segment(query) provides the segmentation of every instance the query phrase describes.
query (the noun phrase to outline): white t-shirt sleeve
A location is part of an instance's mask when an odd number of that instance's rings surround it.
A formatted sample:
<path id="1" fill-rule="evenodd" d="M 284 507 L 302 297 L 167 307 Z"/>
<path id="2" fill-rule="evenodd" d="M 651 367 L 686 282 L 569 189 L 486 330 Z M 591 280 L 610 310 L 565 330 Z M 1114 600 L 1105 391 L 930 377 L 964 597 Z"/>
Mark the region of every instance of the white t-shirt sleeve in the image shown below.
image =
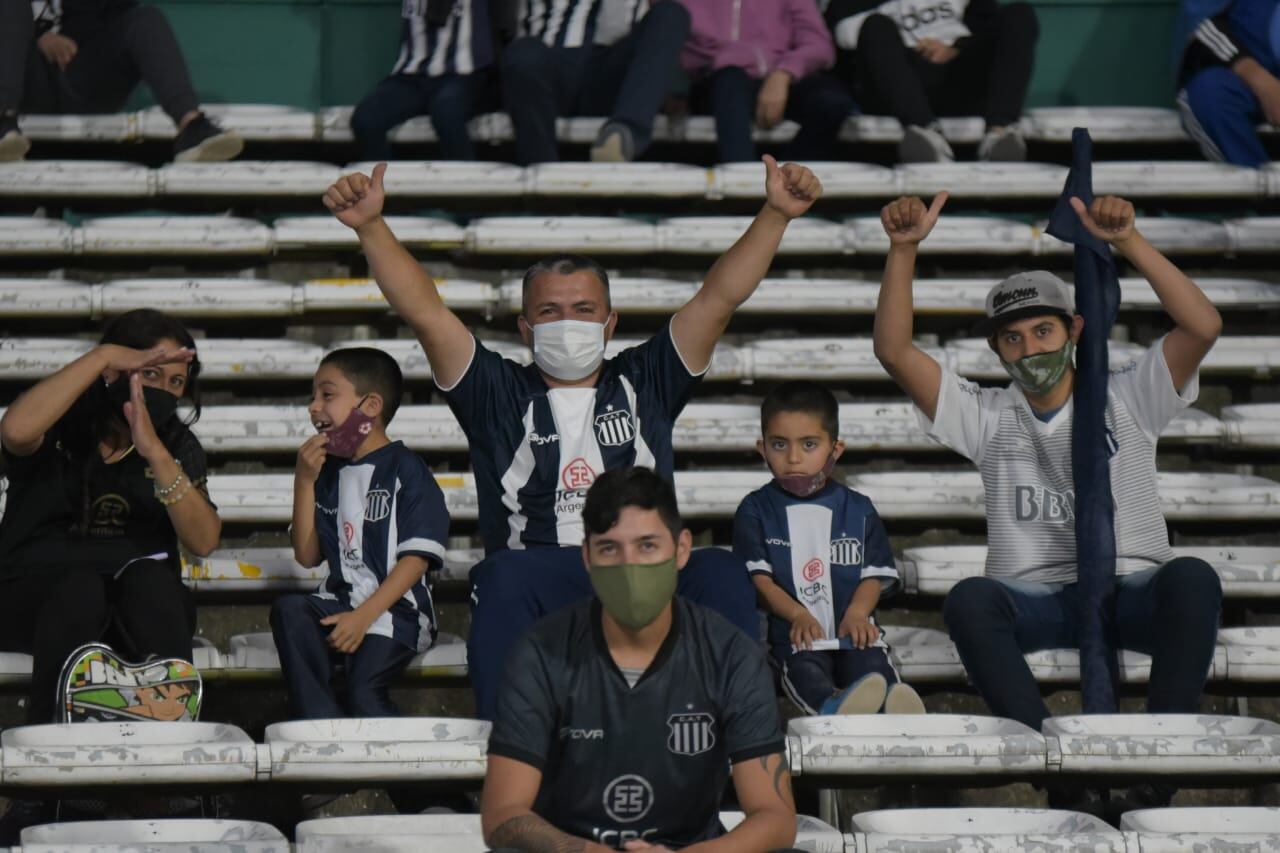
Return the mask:
<path id="1" fill-rule="evenodd" d="M 1138 424 L 1152 439 L 1156 439 L 1174 417 L 1196 401 L 1199 391 L 1198 369 L 1180 390 L 1175 388 L 1163 350 L 1163 336 L 1135 361 L 1111 374 L 1110 389 L 1127 407 Z"/>
<path id="2" fill-rule="evenodd" d="M 919 423 L 928 436 L 975 462 L 979 463 L 985 439 L 985 429 L 989 421 L 988 410 L 997 391 L 985 390 L 972 381 L 966 380 L 944 366 L 942 370 L 936 413 L 932 421 L 916 406 L 916 412 Z"/>

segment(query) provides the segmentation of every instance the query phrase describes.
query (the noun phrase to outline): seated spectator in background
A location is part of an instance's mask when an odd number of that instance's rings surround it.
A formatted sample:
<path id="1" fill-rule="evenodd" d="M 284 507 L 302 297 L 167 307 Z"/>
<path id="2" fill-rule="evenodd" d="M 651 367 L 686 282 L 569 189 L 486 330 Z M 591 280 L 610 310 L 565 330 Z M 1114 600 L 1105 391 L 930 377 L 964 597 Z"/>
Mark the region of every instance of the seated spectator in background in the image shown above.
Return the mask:
<path id="1" fill-rule="evenodd" d="M 180 322 L 156 311 L 141 308 L 114 318 L 105 328 L 99 345 L 18 397 L 0 420 L 0 438 L 9 481 L 6 510 L 0 523 L 0 650 L 32 654 L 33 668 L 27 715 L 30 724 L 53 722 L 58 675 L 71 652 L 88 642 L 105 641 L 130 660 L 143 660 L 152 655 L 191 660 L 196 611 L 181 578 L 179 545 L 203 557 L 215 549 L 222 524 L 206 493 L 206 455 L 189 426 L 199 415 L 198 363 L 193 339 Z M 176 411 L 182 397 L 194 404 L 194 414 L 185 422 Z"/>
<path id="2" fill-rule="evenodd" d="M 127 0 L 0 0 L 0 162 L 23 159 L 31 143 L 20 132 L 17 120 L 20 113 L 86 114 L 119 112 L 139 82 L 144 82 L 177 127 L 173 158 L 178 162 L 231 160 L 241 152 L 244 143 L 234 131 L 225 131 L 201 111 L 180 47 L 161 9 Z"/>
<path id="3" fill-rule="evenodd" d="M 318 434 L 305 441 L 297 456 L 291 535 L 295 559 L 308 568 L 327 561 L 329 576 L 317 593 L 281 597 L 273 604 L 270 621 L 294 716 L 307 719 L 396 716 L 389 689 L 415 655 L 428 649 L 436 636 L 436 620 L 425 573 L 442 567 L 449 521 L 442 492 L 420 456 L 387 436 L 386 428 L 400 405 L 403 381 L 399 366 L 391 356 L 372 347 L 335 350 L 324 357 L 314 377 L 309 413 Z M 334 662 L 340 658 L 345 663 L 345 703 L 339 703 L 330 684 Z"/>
<path id="4" fill-rule="evenodd" d="M 654 119 L 664 103 L 678 72 L 679 53 L 688 33 L 688 14 L 673 0 L 589 0 L 520 0 L 518 36 L 505 50 L 502 59 L 503 103 L 514 125 L 517 161 L 522 164 L 558 161 L 556 118 L 562 116 L 607 116 L 590 150 L 593 162 L 626 162 L 638 158 L 650 144 Z"/>
<path id="5" fill-rule="evenodd" d="M 401 51 L 391 74 L 358 104 L 350 120 L 360 160 L 390 160 L 392 148 L 387 138 L 391 129 L 416 116 L 429 115 L 438 140 L 440 160 L 474 160 L 475 154 L 467 123 L 485 105 L 491 85 L 496 48 L 496 27 L 491 19 L 489 0 L 404 0 Z"/>
<path id="6" fill-rule="evenodd" d="M 1021 161 L 1026 159 L 1026 145 L 1018 126 L 1032 73 L 1039 26 L 1034 9 L 1026 2 L 1001 3 L 990 0 L 831 0 L 825 14 L 841 53 L 838 68 L 864 112 L 891 115 L 901 122 L 905 134 L 898 151 L 901 162 L 954 161 L 955 155 L 941 131 L 937 116 L 981 115 L 987 128 L 977 150 L 979 160 Z"/>
<path id="7" fill-rule="evenodd" d="M 644 849 L 674 849 L 758 853 L 789 847 L 795 839 L 796 819 L 776 699 L 764 656 L 754 642 L 717 614 L 675 596 L 678 575 L 690 557 L 691 533 L 682 526 L 672 485 L 648 468 L 625 467 L 603 473 L 588 490 L 582 514 L 586 537 L 581 550 L 596 595 L 540 620 L 518 643 L 511 654 L 490 741 L 481 813 L 485 841 L 494 848 L 525 851 Z M 725 835 L 718 810 L 730 772 L 745 821 Z"/>
<path id="8" fill-rule="evenodd" d="M 1178 21 L 1177 58 L 1180 89 L 1176 100 L 1185 126 L 1210 160 L 1257 168 L 1270 162 L 1255 127 L 1264 122 L 1280 126 L 1280 4 L 1277 0 L 1184 0 Z"/>
<path id="9" fill-rule="evenodd" d="M 923 429 L 933 438 L 973 461 L 980 471 L 985 495 L 988 547 L 985 576 L 962 579 L 945 599 L 943 615 L 966 671 L 994 714 L 1021 722 L 1037 731 L 1050 715 L 1023 654 L 1044 649 L 1078 647 L 1082 597 L 1077 580 L 1074 476 L 1072 467 L 1073 351 L 1085 325 L 1067 285 L 1048 271 L 1018 273 L 994 287 L 987 297 L 984 332 L 1014 383 L 1004 388 L 981 388 L 937 363 L 912 342 L 912 281 L 918 245 L 933 229 L 946 196 L 942 193 L 928 210 L 919 199 L 901 199 L 884 207 L 882 221 L 891 241 L 875 321 L 875 355 L 916 404 Z M 1166 425 L 1198 397 L 1198 368 L 1221 332 L 1221 317 L 1202 291 L 1134 229 L 1134 207 L 1120 198 L 1098 197 L 1088 209 L 1078 198 L 1071 202 L 1087 231 L 1113 246 L 1150 283 L 1174 327 L 1133 363 L 1109 375 L 1105 419 L 1111 447 L 1110 474 L 1114 502 L 1116 646 L 1153 655 L 1146 710 L 1152 713 L 1196 713 L 1215 648 L 1222 588 L 1215 570 L 1201 559 L 1173 555 L 1156 488 L 1156 441 Z M 1131 794 L 1133 807 L 1167 805 L 1173 790 L 1161 784 L 1140 786 Z M 1084 806 L 1077 792 L 1051 790 L 1051 806 Z"/>
<path id="10" fill-rule="evenodd" d="M 752 128 L 771 129 L 788 118 L 801 126 L 785 155 L 792 160 L 831 161 L 841 126 L 854 109 L 852 99 L 837 79 L 823 72 L 832 66 L 835 56 L 831 38 L 813 0 L 679 0 L 690 10 L 692 31 L 682 54 L 682 63 L 693 79 L 695 108 L 708 109 L 715 118 L 718 159 L 724 163 L 756 160 Z"/>
<path id="11" fill-rule="evenodd" d="M 831 476 L 845 445 L 838 440 L 839 406 L 832 392 L 813 382 L 791 381 L 774 388 L 762 402 L 760 452 L 775 479 L 744 498 L 735 515 L 733 548 L 744 560 L 769 616 L 769 641 L 788 697 L 806 714 L 861 713 L 924 713 L 920 697 L 898 677 L 874 614 L 883 591 L 893 592 L 901 585 L 886 531 L 871 501 Z"/>

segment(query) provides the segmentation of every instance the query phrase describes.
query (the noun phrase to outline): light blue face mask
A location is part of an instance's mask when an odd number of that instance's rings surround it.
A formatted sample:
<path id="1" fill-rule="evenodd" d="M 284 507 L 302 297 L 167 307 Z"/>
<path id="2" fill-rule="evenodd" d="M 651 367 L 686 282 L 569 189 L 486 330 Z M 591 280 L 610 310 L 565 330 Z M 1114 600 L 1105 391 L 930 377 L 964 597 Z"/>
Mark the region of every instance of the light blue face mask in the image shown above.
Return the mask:
<path id="1" fill-rule="evenodd" d="M 1014 381 L 1026 394 L 1037 396 L 1045 394 L 1052 390 L 1062 378 L 1068 366 L 1072 364 L 1074 352 L 1073 342 L 1069 339 L 1063 347 L 1056 351 L 1027 356 L 1012 362 L 1000 361 Z"/>

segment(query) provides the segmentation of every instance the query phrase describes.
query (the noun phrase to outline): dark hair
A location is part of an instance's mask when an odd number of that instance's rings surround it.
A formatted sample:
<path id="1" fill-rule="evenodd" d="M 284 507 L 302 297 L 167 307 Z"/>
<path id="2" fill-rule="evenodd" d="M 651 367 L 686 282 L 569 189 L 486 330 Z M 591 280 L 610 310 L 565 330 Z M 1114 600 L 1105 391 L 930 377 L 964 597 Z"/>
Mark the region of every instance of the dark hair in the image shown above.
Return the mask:
<path id="1" fill-rule="evenodd" d="M 598 476 L 587 492 L 582 512 L 584 527 L 587 536 L 603 534 L 617 524 L 622 510 L 627 507 L 635 507 L 646 510 L 656 510 L 674 538 L 678 538 L 683 527 L 674 490 L 670 483 L 648 468 L 636 466 L 611 469 Z"/>
<path id="2" fill-rule="evenodd" d="M 805 380 L 783 382 L 767 394 L 761 405 L 761 435 L 767 435 L 770 421 L 781 412 L 800 412 L 813 415 L 820 420 L 822 428 L 832 440 L 837 439 L 839 432 L 839 405 L 831 391 L 817 383 Z"/>
<path id="3" fill-rule="evenodd" d="M 529 267 L 525 273 L 522 282 L 522 313 L 527 312 L 529 288 L 534 279 L 545 273 L 554 273 L 560 275 L 568 275 L 581 271 L 590 272 L 599 280 L 604 289 L 606 310 L 611 310 L 610 286 L 607 271 L 597 262 L 586 256 L 573 253 L 557 253 L 543 258 Z"/>
<path id="4" fill-rule="evenodd" d="M 320 366 L 333 365 L 355 386 L 356 393 L 363 396 L 374 392 L 382 398 L 383 404 L 381 419 L 384 427 L 390 423 L 402 401 L 403 377 L 400 367 L 393 357 L 381 350 L 369 347 L 354 347 L 335 350 L 325 355 L 320 362 Z"/>

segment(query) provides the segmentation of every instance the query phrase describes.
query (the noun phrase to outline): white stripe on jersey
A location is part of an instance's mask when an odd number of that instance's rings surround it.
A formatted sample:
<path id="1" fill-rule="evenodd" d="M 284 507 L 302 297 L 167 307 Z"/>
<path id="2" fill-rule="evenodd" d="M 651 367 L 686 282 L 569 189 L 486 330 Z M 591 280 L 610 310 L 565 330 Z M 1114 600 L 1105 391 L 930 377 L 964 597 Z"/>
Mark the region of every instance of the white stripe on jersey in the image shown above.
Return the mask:
<path id="1" fill-rule="evenodd" d="M 386 551 L 384 557 L 384 563 L 388 577 L 392 571 L 397 561 L 397 550 L 398 534 L 396 505 L 401 487 L 398 476 L 393 488 L 393 495 L 390 508 L 391 511 L 387 519 L 388 525 L 386 541 Z M 389 609 L 383 611 L 370 626 L 366 633 L 394 639 L 394 625 L 392 615 Z M 357 605 L 353 597 L 352 605 L 354 609 Z"/>
<path id="2" fill-rule="evenodd" d="M 443 75 L 447 70 L 446 65 L 457 27 L 457 20 L 455 15 L 451 15 L 445 24 L 436 29 L 437 42 L 430 62 L 428 66 L 428 75 L 434 77 Z"/>
<path id="3" fill-rule="evenodd" d="M 510 530 L 507 546 L 512 549 L 523 549 L 521 537 L 529 521 L 528 516 L 523 513 L 519 498 L 519 490 L 526 485 L 534 472 L 535 462 L 529 438 L 535 432 L 534 409 L 534 402 L 530 401 L 523 418 L 525 435 L 513 456 L 512 463 L 501 479 L 502 489 L 502 503 L 509 511 L 508 523 Z"/>
<path id="4" fill-rule="evenodd" d="M 574 5 L 572 14 L 567 21 L 564 44 L 568 47 L 577 47 L 583 45 L 586 40 L 586 31 L 593 10 L 597 0 L 579 0 Z"/>
<path id="5" fill-rule="evenodd" d="M 396 559 L 401 555 L 407 552 L 425 552 L 443 559 L 446 552 L 445 546 L 437 541 L 425 538 L 410 538 L 399 543 L 396 549 Z M 394 564 L 394 560 L 389 564 Z"/>
<path id="6" fill-rule="evenodd" d="M 1233 59 L 1238 52 L 1234 45 L 1216 26 L 1211 19 L 1206 19 L 1196 28 L 1196 37 L 1215 54 L 1219 60 L 1225 63 Z"/>
<path id="7" fill-rule="evenodd" d="M 402 42 L 401 48 L 399 52 L 398 57 L 391 71 L 391 75 L 401 74 L 410 58 L 409 46 L 407 42 Z"/>
<path id="8" fill-rule="evenodd" d="M 412 55 L 403 72 L 409 74 L 417 73 L 420 69 L 428 54 L 427 29 L 425 18 L 420 16 L 415 16 L 409 20 L 411 31 L 411 41 L 413 46 Z"/>
<path id="9" fill-rule="evenodd" d="M 379 585 L 377 577 L 363 563 L 363 536 L 365 520 L 365 504 L 375 467 L 371 465 L 352 464 L 344 467 L 339 472 L 338 509 L 335 518 L 340 555 L 340 570 L 345 582 L 350 585 L 350 602 L 353 609 L 369 598 Z"/>
<path id="10" fill-rule="evenodd" d="M 541 34 L 542 41 L 549 46 L 555 47 L 558 36 L 564 24 L 565 14 L 571 0 L 552 0 L 551 6 L 545 18 L 545 27 Z M 563 45 L 567 47 L 575 46 L 566 39 Z"/>
<path id="11" fill-rule="evenodd" d="M 560 545 L 573 547 L 582 545 L 584 533 L 581 515 L 582 501 L 575 495 L 567 494 L 579 491 L 584 495 L 591 482 L 584 480 L 566 482 L 566 472 L 571 476 L 580 469 L 582 462 L 589 468 L 591 481 L 604 470 L 603 458 L 594 427 L 596 388 L 555 388 L 546 393 L 558 437 L 559 463 L 557 472 L 555 516 L 557 541 Z"/>
<path id="12" fill-rule="evenodd" d="M 637 402 L 637 395 L 631 382 L 626 376 L 620 376 L 619 379 L 627 401 L 627 406 L 631 413 L 634 421 L 634 440 L 633 447 L 635 455 L 633 466 L 656 469 L 656 458 L 651 449 L 644 440 L 642 431 Z"/>
<path id="13" fill-rule="evenodd" d="M 473 73 L 475 69 L 475 61 L 472 51 L 473 27 L 472 0 L 464 0 L 465 13 L 461 15 L 458 26 L 457 42 L 454 71 L 458 74 L 465 75 Z"/>
<path id="14" fill-rule="evenodd" d="M 749 572 L 762 572 L 773 576 L 773 570 L 771 564 L 766 560 L 753 560 L 746 563 Z"/>
<path id="15" fill-rule="evenodd" d="M 833 602 L 830 562 L 831 546 L 832 510 L 822 505 L 797 503 L 786 506 L 787 526 L 791 544 L 790 550 L 792 578 L 798 599 L 821 625 L 826 637 L 835 637 L 837 627 Z"/>

